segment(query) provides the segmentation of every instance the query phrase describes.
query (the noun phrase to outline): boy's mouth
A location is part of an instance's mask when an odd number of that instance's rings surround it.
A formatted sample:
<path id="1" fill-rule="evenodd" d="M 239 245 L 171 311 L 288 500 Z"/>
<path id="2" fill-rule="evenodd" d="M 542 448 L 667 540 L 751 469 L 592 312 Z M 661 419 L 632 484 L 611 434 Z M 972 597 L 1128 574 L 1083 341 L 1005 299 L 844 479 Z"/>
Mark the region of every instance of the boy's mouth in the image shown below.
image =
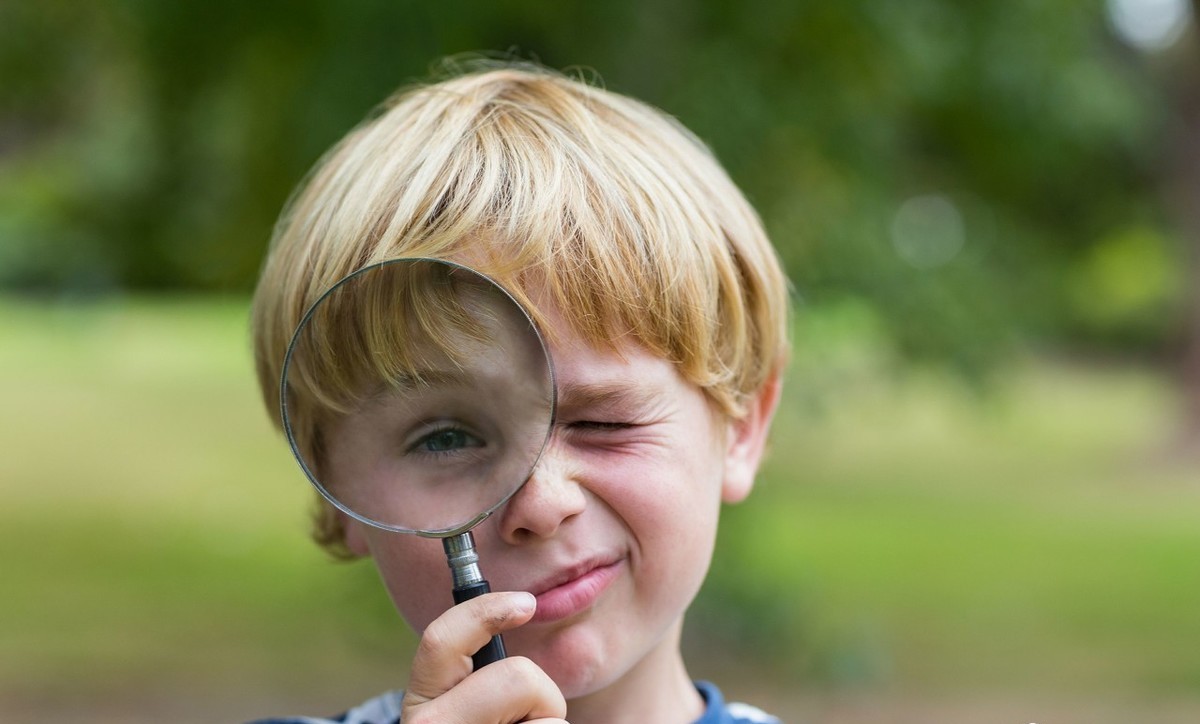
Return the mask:
<path id="1" fill-rule="evenodd" d="M 569 567 L 542 581 L 529 589 L 537 598 L 537 609 L 530 623 L 540 623 L 561 620 L 590 609 L 616 577 L 624 563 L 624 558 L 609 557 L 593 559 Z"/>

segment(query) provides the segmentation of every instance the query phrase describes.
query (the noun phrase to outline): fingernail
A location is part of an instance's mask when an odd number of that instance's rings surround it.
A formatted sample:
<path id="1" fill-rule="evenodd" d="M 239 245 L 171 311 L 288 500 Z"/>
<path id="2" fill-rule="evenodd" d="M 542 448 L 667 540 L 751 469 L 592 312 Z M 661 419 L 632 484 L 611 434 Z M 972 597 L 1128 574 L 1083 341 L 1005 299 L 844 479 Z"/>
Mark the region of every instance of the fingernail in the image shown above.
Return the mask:
<path id="1" fill-rule="evenodd" d="M 512 596 L 512 604 L 517 611 L 523 614 L 533 612 L 536 607 L 536 599 L 531 593 L 525 592 L 514 592 Z"/>

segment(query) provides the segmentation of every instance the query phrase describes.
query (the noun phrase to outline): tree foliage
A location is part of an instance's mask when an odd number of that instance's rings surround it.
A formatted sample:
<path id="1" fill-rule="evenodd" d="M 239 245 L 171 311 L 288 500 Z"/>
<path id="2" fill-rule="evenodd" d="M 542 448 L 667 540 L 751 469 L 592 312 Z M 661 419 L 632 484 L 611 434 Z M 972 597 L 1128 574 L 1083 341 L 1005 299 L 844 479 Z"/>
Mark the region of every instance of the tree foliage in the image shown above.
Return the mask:
<path id="1" fill-rule="evenodd" d="M 424 78 L 439 58 L 469 51 L 501 51 L 583 73 L 672 112 L 709 142 L 764 216 L 804 303 L 812 308 L 849 303 L 877 319 L 904 355 L 950 359 L 971 370 L 982 366 L 1016 336 L 1159 345 L 1172 324 L 1184 288 L 1178 245 L 1158 197 L 1167 113 L 1152 73 L 1113 38 L 1097 2 L 1043 3 L 1032 0 L 791 2 L 731 0 L 570 3 L 467 1 L 452 3 L 302 0 L 173 2 L 121 0 L 93 3 L 47 0 L 0 5 L 0 286 L 77 294 L 161 288 L 244 290 L 252 286 L 274 218 L 291 188 L 321 153 L 399 85 Z"/>

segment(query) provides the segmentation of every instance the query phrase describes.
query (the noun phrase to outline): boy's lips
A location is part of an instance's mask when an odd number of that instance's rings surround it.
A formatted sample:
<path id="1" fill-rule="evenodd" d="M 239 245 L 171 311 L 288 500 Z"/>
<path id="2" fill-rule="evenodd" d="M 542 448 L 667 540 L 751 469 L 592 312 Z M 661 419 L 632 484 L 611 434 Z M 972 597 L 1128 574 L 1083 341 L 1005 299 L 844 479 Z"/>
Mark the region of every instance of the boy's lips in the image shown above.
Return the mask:
<path id="1" fill-rule="evenodd" d="M 617 576 L 624 562 L 623 558 L 611 556 L 600 558 L 595 558 L 563 569 L 528 589 L 537 598 L 537 609 L 530 623 L 540 623 L 564 619 L 586 610 L 591 607 Z"/>

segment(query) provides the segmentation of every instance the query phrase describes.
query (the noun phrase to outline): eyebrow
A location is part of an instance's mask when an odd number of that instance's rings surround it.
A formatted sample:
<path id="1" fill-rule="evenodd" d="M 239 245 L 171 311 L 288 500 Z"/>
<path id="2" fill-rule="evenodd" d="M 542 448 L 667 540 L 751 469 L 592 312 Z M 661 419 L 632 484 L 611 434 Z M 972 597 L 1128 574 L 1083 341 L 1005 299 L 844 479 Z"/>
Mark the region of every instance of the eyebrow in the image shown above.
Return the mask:
<path id="1" fill-rule="evenodd" d="M 657 404 L 664 398 L 660 391 L 636 386 L 626 382 L 612 382 L 614 383 L 566 384 L 559 388 L 559 406 L 568 410 L 630 406 L 636 409 L 643 409 Z"/>
<path id="2" fill-rule="evenodd" d="M 440 368 L 438 369 L 419 369 L 410 374 L 403 374 L 396 380 L 396 385 L 404 387 L 431 386 L 442 386 L 463 385 L 480 376 L 468 374 L 464 370 L 451 368 L 447 369 Z"/>
<path id="3" fill-rule="evenodd" d="M 419 388 L 442 387 L 467 386 L 473 377 L 461 370 L 447 369 L 419 369 L 410 374 L 402 374 L 392 381 L 382 381 L 366 396 L 366 400 L 381 400 L 399 391 L 408 394 Z"/>

